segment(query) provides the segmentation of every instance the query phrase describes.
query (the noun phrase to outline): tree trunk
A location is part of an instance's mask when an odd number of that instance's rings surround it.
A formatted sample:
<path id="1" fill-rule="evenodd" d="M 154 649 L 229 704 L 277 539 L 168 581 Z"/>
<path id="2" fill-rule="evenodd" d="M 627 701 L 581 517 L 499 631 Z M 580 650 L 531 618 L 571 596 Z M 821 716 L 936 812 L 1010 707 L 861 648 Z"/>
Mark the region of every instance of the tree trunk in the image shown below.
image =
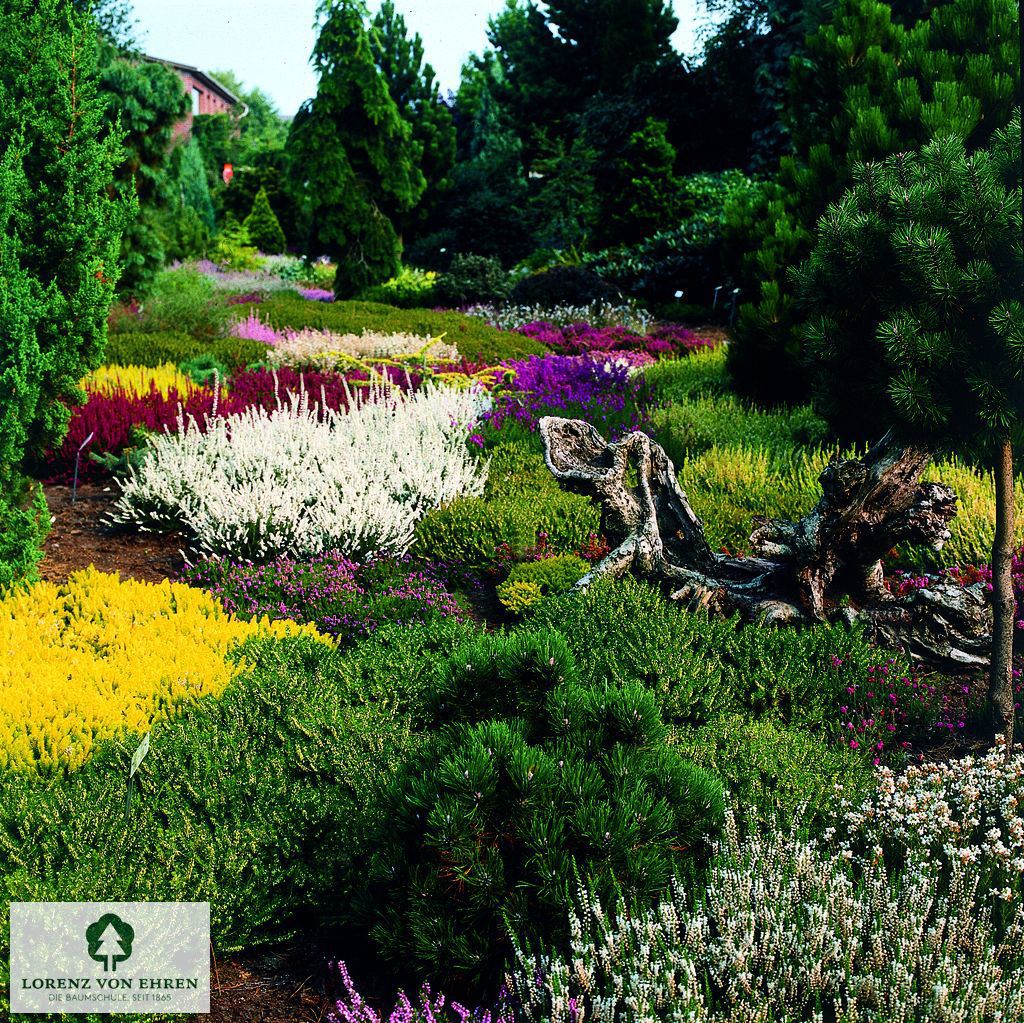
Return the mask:
<path id="1" fill-rule="evenodd" d="M 1015 718 L 1013 683 L 1013 653 L 1015 621 L 1015 604 L 1012 576 L 1013 544 L 1015 519 L 1013 461 L 1012 443 L 1009 437 L 1004 437 L 1000 445 L 995 465 L 996 526 L 992 557 L 992 597 L 994 620 L 989 695 L 995 731 L 1005 736 L 1007 758 L 1012 754 Z"/>
<path id="2" fill-rule="evenodd" d="M 862 622 L 876 641 L 899 648 L 927 667 L 952 673 L 989 668 L 992 645 L 991 611 L 982 584 L 965 588 L 947 579 L 896 597 L 884 585 L 882 559 L 891 548 L 910 543 L 940 548 L 950 535 L 948 525 L 956 510 L 956 496 L 946 485 L 920 482 L 931 458 L 927 450 L 899 445 L 888 436 L 860 459 L 833 459 L 820 476 L 822 495 L 814 508 L 797 521 L 759 520 L 751 537 L 752 557 L 733 557 L 714 553 L 664 450 L 645 433 L 633 432 L 617 443 L 607 443 L 593 427 L 582 421 L 545 417 L 539 421 L 547 465 L 563 488 L 593 499 L 602 506 L 602 530 L 613 550 L 576 585 L 583 589 L 598 577 L 633 573 L 665 587 L 672 599 L 725 616 L 736 614 L 748 622 L 782 625 L 838 620 Z"/>

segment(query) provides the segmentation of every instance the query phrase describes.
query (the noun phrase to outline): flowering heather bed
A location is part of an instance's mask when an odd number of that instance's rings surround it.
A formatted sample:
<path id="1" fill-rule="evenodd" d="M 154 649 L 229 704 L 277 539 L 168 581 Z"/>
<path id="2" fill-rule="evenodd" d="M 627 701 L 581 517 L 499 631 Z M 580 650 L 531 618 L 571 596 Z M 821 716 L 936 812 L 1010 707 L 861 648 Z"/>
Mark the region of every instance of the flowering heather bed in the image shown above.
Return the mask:
<path id="1" fill-rule="evenodd" d="M 311 371 L 303 373 L 284 367 L 274 371 L 263 369 L 240 372 L 232 377 L 227 393 L 216 399 L 212 388 L 195 386 L 185 391 L 151 382 L 149 390 L 139 393 L 132 389 L 104 385 L 101 391 L 89 392 L 86 404 L 73 410 L 68 432 L 60 449 L 45 458 L 41 471 L 47 481 L 68 481 L 73 473 L 76 452 L 91 433 L 92 437 L 83 450 L 80 472 L 81 479 L 99 478 L 108 471 L 87 457 L 88 452 L 118 454 L 134 443 L 133 432 L 140 428 L 156 434 L 177 432 L 180 418 L 195 420 L 201 430 L 208 418 L 232 415 L 254 407 L 270 410 L 276 406 L 280 397 L 306 389 L 310 405 L 337 410 L 345 409 L 352 386 L 358 386 L 365 374 L 354 373 L 348 377 L 335 373 Z"/>
<path id="2" fill-rule="evenodd" d="M 568 355 L 600 354 L 618 352 L 642 353 L 654 359 L 682 355 L 691 351 L 715 347 L 715 342 L 679 325 L 667 324 L 655 326 L 643 334 L 618 326 L 596 327 L 582 321 L 561 326 L 548 321 L 532 321 L 519 328 L 519 332 L 540 342 L 555 352 Z"/>
<path id="3" fill-rule="evenodd" d="M 631 373 L 629 366 L 612 359 L 596 360 L 587 356 L 551 356 L 530 356 L 527 360 L 509 362 L 504 365 L 515 372 L 514 378 L 495 393 L 494 406 L 486 419 L 493 428 L 500 430 L 506 422 L 514 422 L 534 431 L 543 416 L 551 414 L 586 419 L 604 435 L 615 439 L 633 430 L 645 428 L 651 393 L 641 375 Z"/>
<path id="4" fill-rule="evenodd" d="M 788 828 L 774 820 L 754 821 L 744 830 L 731 812 L 705 881 L 696 889 L 677 882 L 671 895 L 650 911 L 630 905 L 628 892 L 615 906 L 604 906 L 581 884 L 570 917 L 570 948 L 536 953 L 519 935 L 511 934 L 514 956 L 496 1005 L 469 1010 L 425 988 L 416 1004 L 403 995 L 387 1018 L 368 1006 L 342 966 L 343 994 L 332 1017 L 334 1023 L 408 1023 L 480 1020 L 495 1023 L 618 1023 L 623 1020 L 724 1023 L 739 1021 L 877 1023 L 884 1020 L 978 1023 L 1024 1020 L 1024 756 L 1007 760 L 998 748 L 982 758 L 910 768 L 902 774 L 880 769 L 878 792 L 854 807 L 837 799 L 835 816 L 822 841 L 805 838 L 799 820 Z"/>
<path id="5" fill-rule="evenodd" d="M 451 617 L 462 621 L 462 613 L 455 599 L 431 569 L 412 565 L 409 558 L 373 561 L 360 565 L 334 550 L 303 561 L 284 556 L 262 566 L 220 557 L 208 559 L 186 569 L 181 580 L 206 590 L 221 601 L 226 610 L 247 618 L 283 618 L 316 625 L 319 631 L 345 641 L 371 634 L 384 624 L 416 625 Z"/>

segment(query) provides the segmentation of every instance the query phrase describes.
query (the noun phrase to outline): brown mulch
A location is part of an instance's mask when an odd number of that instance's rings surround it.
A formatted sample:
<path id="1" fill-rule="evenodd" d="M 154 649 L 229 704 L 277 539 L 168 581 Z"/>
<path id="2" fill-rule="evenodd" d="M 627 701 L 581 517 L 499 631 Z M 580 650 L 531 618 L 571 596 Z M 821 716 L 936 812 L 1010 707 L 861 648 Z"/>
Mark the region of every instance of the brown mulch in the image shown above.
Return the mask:
<path id="1" fill-rule="evenodd" d="M 118 572 L 122 577 L 154 582 L 175 576 L 184 563 L 180 552 L 184 542 L 177 536 L 116 530 L 105 524 L 105 519 L 115 501 L 116 491 L 110 484 L 84 483 L 79 485 L 76 500 L 73 505 L 71 487 L 62 485 L 46 485 L 44 489 L 47 503 L 54 520 L 44 546 L 44 558 L 39 567 L 40 577 L 52 582 L 64 582 L 70 573 L 93 565 L 103 572 Z"/>
<path id="2" fill-rule="evenodd" d="M 197 1023 L 318 1023 L 326 1021 L 328 1010 L 334 1005 L 326 989 L 326 977 L 323 967 L 306 963 L 286 950 L 261 950 L 256 952 L 237 954 L 212 964 L 210 1014 L 190 1018 Z"/>

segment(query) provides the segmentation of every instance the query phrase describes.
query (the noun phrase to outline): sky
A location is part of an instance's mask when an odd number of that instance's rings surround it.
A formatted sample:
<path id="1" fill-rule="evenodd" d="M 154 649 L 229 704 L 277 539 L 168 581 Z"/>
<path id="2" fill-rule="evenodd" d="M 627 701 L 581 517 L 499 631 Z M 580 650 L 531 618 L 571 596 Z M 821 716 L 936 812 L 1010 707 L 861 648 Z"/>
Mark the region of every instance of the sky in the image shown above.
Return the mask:
<path id="1" fill-rule="evenodd" d="M 282 113 L 291 116 L 315 91 L 315 79 L 308 63 L 314 40 L 313 24 L 316 0 L 133 0 L 141 49 L 153 56 L 195 66 L 207 71 L 222 69 L 233 71 L 250 88 L 258 86 L 273 98 Z M 482 51 L 486 43 L 485 31 L 488 17 L 504 8 L 504 0 L 396 0 L 396 8 L 405 15 L 410 31 L 422 35 L 427 59 L 434 67 L 443 90 L 457 89 L 461 67 L 469 53 Z M 686 53 L 694 52 L 705 17 L 699 10 L 697 0 L 673 0 L 680 27 L 674 40 L 677 48 Z M 371 11 L 379 6 L 371 0 Z"/>

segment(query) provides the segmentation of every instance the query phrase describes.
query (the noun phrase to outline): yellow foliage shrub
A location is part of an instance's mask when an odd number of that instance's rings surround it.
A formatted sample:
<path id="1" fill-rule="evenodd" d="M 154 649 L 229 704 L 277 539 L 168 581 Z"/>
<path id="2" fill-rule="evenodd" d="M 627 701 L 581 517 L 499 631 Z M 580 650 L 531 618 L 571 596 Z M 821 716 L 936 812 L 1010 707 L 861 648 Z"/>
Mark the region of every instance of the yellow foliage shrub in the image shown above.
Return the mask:
<path id="1" fill-rule="evenodd" d="M 173 716 L 185 705 L 203 696 L 217 696 L 247 665 L 244 658 L 227 656 L 238 643 L 256 635 L 316 634 L 315 628 L 290 622 L 242 621 L 228 614 L 216 600 L 200 590 L 166 580 L 157 584 L 128 580 L 90 568 L 73 574 L 63 586 L 45 582 L 10 592 L 0 600 L 0 768 L 49 772 L 80 768 L 97 742 L 122 732 L 145 733 L 153 722 Z"/>
<path id="2" fill-rule="evenodd" d="M 155 367 L 132 365 L 127 366 L 105 365 L 94 371 L 81 382 L 84 389 L 96 393 L 111 394 L 119 390 L 135 396 L 147 395 L 153 386 L 166 397 L 172 387 L 182 397 L 198 389 L 198 385 L 172 363 L 165 363 Z"/>

